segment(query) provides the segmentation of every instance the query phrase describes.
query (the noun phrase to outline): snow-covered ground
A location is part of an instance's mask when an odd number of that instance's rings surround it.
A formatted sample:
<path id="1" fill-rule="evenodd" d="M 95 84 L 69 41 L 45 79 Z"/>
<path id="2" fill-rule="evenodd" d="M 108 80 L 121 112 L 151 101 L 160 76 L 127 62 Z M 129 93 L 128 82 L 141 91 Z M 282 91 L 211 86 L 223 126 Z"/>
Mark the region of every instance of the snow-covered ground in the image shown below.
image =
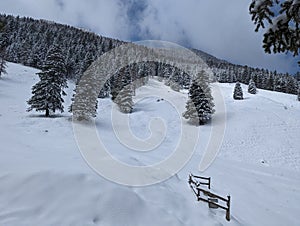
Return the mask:
<path id="1" fill-rule="evenodd" d="M 175 176 L 164 182 L 146 187 L 131 187 L 119 185 L 102 178 L 89 167 L 81 156 L 72 128 L 71 115 L 67 112 L 48 119 L 35 112 L 26 112 L 27 106 L 26 101 L 31 97 L 31 88 L 38 80 L 35 69 L 9 63 L 8 74 L 0 78 L 0 226 L 11 226 L 47 225 L 52 226 L 127 225 L 170 225 L 174 226 L 179 225 L 219 225 L 299 225 L 300 201 L 300 102 L 296 101 L 296 96 L 260 90 L 257 95 L 251 95 L 246 92 L 247 87 L 243 86 L 245 101 L 234 101 L 231 96 L 235 84 L 212 84 L 220 87 L 226 104 L 226 129 L 223 142 L 218 156 L 211 166 L 201 176 L 212 176 L 212 191 L 224 196 L 230 194 L 232 198 L 231 221 L 225 221 L 225 212 L 221 210 L 208 209 L 207 204 L 197 202 L 187 183 L 189 173 L 199 174 L 198 168 L 206 143 L 202 141 L 209 138 L 210 124 L 200 128 L 201 138 L 197 149 L 188 164 Z M 155 80 L 150 80 L 148 85 L 139 89 L 136 97 L 149 96 L 136 103 L 134 113 L 129 116 L 130 127 L 133 134 L 143 139 L 149 136 L 148 124 L 151 118 L 158 117 L 164 119 L 167 129 L 164 139 L 158 149 L 145 155 L 129 150 L 117 142 L 110 124 L 112 103 L 108 100 L 100 100 L 98 108 L 99 112 L 96 122 L 98 133 L 104 143 L 110 146 L 113 156 L 132 165 L 141 165 L 155 163 L 170 155 L 179 133 L 179 115 L 167 101 L 156 101 L 162 95 L 176 102 L 182 101 L 182 110 L 185 106 L 186 94 L 174 92 Z M 67 95 L 65 106 L 69 106 L 71 95 Z M 70 83 L 69 94 L 74 87 Z"/>

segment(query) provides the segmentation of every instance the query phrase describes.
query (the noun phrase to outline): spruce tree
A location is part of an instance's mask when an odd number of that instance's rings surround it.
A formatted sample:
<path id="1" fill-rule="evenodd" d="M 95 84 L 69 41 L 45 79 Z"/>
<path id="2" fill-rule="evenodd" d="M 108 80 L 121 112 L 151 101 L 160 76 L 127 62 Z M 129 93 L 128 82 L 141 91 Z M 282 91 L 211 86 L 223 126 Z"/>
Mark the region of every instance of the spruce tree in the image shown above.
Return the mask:
<path id="1" fill-rule="evenodd" d="M 257 92 L 256 86 L 254 81 L 252 80 L 254 79 L 250 79 L 248 87 L 248 92 L 251 94 L 256 94 Z"/>
<path id="2" fill-rule="evenodd" d="M 5 58 L 6 48 L 8 43 L 7 41 L 7 37 L 5 33 L 0 33 L 0 78 L 2 74 L 7 74 L 6 70 L 7 64 L 6 66 L 6 61 L 3 59 Z M 1 23 L 0 25 L 0 32 L 2 32 L 3 28 L 1 28 Z"/>
<path id="3" fill-rule="evenodd" d="M 239 82 L 237 82 L 234 89 L 233 98 L 236 100 L 242 100 L 243 98 L 243 93 L 242 88 Z"/>
<path id="4" fill-rule="evenodd" d="M 210 120 L 212 115 L 214 112 L 214 108 L 213 99 L 211 95 L 211 91 L 208 82 L 208 76 L 206 72 L 202 71 L 196 76 L 196 77 L 193 81 L 191 86 L 189 90 L 189 99 L 187 102 L 186 106 L 186 110 L 183 114 L 183 117 L 190 120 L 189 121 L 193 124 L 200 125 L 206 124 L 205 123 Z"/>
<path id="5" fill-rule="evenodd" d="M 132 98 L 133 94 L 132 85 L 130 84 L 128 85 L 127 85 L 121 90 L 120 91 L 114 101 L 118 106 L 121 112 L 126 113 L 124 114 L 132 113 L 133 106 L 133 102 Z"/>
<path id="6" fill-rule="evenodd" d="M 6 69 L 6 63 L 3 57 L 0 55 L 0 78 L 2 74 L 7 74 Z"/>
<path id="7" fill-rule="evenodd" d="M 272 52 L 276 54 L 280 53 L 289 52 L 295 57 L 298 56 L 300 47 L 299 36 L 300 31 L 299 20 L 299 0 L 252 0 L 252 1 L 249 7 L 249 11 L 252 20 L 256 26 L 255 31 L 257 32 L 261 29 L 267 29 L 264 33 L 263 43 L 263 47 L 265 52 L 270 54 Z M 300 67 L 300 60 L 299 62 L 298 62 Z"/>
<path id="8" fill-rule="evenodd" d="M 99 93 L 98 98 L 105 98 L 109 97 L 109 95 L 111 91 L 110 89 L 111 89 L 110 79 L 109 81 L 108 79 L 102 88 Z"/>
<path id="9" fill-rule="evenodd" d="M 297 97 L 298 95 L 298 101 L 300 101 L 300 84 L 298 84 L 298 92 Z"/>
<path id="10" fill-rule="evenodd" d="M 57 110 L 63 112 L 63 101 L 62 95 L 66 95 L 63 89 L 67 88 L 66 71 L 63 57 L 60 50 L 57 46 L 53 46 L 49 51 L 47 55 L 43 66 L 41 72 L 37 73 L 40 79 L 41 80 L 32 87 L 32 95 L 31 99 L 27 103 L 31 106 L 27 109 L 30 111 L 34 109 L 37 111 L 45 111 L 45 116 L 48 117 L 50 116 L 50 111 L 54 112 Z"/>

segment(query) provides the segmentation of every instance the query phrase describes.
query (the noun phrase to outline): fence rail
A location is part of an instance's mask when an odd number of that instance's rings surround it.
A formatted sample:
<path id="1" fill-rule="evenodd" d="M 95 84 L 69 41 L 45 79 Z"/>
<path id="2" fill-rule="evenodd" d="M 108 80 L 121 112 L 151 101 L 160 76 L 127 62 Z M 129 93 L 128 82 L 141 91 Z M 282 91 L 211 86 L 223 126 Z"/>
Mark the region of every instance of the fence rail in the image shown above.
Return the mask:
<path id="1" fill-rule="evenodd" d="M 202 185 L 207 185 L 208 187 L 209 190 L 210 188 L 211 177 L 207 177 L 196 176 L 192 174 L 189 175 L 189 179 L 188 181 L 192 190 L 196 196 L 197 197 L 197 201 L 201 201 L 205 202 L 209 204 L 209 206 L 214 206 L 225 210 L 226 212 L 226 220 L 230 221 L 230 204 L 231 198 L 228 194 L 227 198 L 225 198 L 219 195 L 213 193 L 200 187 Z M 206 198 L 202 197 L 203 195 L 212 198 L 214 198 L 221 201 L 225 202 L 226 206 L 221 205 L 216 202 L 211 201 L 209 198 L 205 199 Z M 202 182 L 196 179 L 198 179 L 207 181 L 209 182 Z M 203 194 L 201 197 L 201 193 Z"/>
<path id="2" fill-rule="evenodd" d="M 210 189 L 211 183 L 211 177 L 206 177 L 196 176 L 192 174 L 190 174 L 189 177 L 189 183 L 192 183 L 196 185 L 197 186 L 203 185 L 207 185 L 208 187 L 208 189 Z M 197 181 L 192 178 L 200 179 L 206 181 L 208 182 Z"/>

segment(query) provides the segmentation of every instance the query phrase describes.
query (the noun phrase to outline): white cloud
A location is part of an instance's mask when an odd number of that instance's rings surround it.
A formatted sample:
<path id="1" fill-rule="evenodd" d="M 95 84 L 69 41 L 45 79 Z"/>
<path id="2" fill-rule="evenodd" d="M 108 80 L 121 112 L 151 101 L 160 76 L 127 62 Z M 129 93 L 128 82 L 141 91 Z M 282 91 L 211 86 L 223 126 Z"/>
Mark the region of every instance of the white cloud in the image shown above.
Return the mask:
<path id="1" fill-rule="evenodd" d="M 8 0 L 0 4 L 0 11 L 9 14 L 24 16 L 29 16 L 34 18 L 52 20 L 56 22 L 73 25 L 74 26 L 86 26 L 86 28 L 90 29 L 100 34 L 111 37 L 124 37 L 128 36 L 126 26 L 127 28 L 126 19 L 123 15 L 121 4 L 113 0 L 84 0 L 86 1 L 78 0 L 44 0 L 40 1 L 32 0 Z"/>
<path id="2" fill-rule="evenodd" d="M 142 29 L 142 37 L 146 38 L 150 33 L 153 38 L 179 42 L 183 40 L 187 40 L 191 46 L 208 52 L 220 58 L 229 60 L 242 65 L 247 64 L 256 67 L 267 67 L 271 69 L 276 69 L 280 71 L 286 71 L 290 70 L 295 62 L 290 58 L 283 57 L 278 55 L 269 55 L 265 54 L 261 46 L 262 34 L 254 32 L 254 26 L 250 18 L 248 11 L 249 2 L 245 1 L 227 0 L 229 1 L 217 0 L 212 1 L 187 0 L 183 1 L 179 0 L 154 0 L 149 2 L 148 6 L 143 19 L 139 22 Z"/>

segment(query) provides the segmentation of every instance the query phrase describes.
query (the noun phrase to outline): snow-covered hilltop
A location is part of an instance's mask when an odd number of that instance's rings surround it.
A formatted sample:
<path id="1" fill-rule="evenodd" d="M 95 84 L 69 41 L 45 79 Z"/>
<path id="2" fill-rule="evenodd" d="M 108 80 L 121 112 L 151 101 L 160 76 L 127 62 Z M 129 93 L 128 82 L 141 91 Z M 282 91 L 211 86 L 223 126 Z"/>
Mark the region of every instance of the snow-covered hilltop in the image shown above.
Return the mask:
<path id="1" fill-rule="evenodd" d="M 81 155 L 73 133 L 70 113 L 66 112 L 50 118 L 41 117 L 42 113 L 26 112 L 27 106 L 26 101 L 31 97 L 31 87 L 38 81 L 37 70 L 8 62 L 7 75 L 0 78 L 0 135 L 1 139 L 0 158 L 0 225 L 13 226 L 41 225 L 45 226 L 62 225 L 144 225 L 186 225 L 190 226 L 203 225 L 299 225 L 300 199 L 300 142 L 298 136 L 300 132 L 300 103 L 294 95 L 261 90 L 255 95 L 248 94 L 246 86 L 242 85 L 244 100 L 233 100 L 232 95 L 235 84 L 226 84 L 212 83 L 212 89 L 220 88 L 226 105 L 226 129 L 223 142 L 218 156 L 211 166 L 203 173 L 198 173 L 198 167 L 209 137 L 211 128 L 209 124 L 200 127 L 199 144 L 191 160 L 177 175 L 164 182 L 152 186 L 136 188 L 118 185 L 99 176 L 87 165 Z M 166 95 L 171 100 L 181 102 L 183 111 L 188 94 L 176 92 L 155 79 L 150 79 L 148 84 L 139 88 L 134 99 L 143 96 L 149 96 L 136 104 L 129 118 L 132 132 L 141 138 L 149 137 L 148 124 L 153 117 L 159 117 L 165 120 L 167 132 L 162 144 L 154 151 L 144 154 L 133 152 L 117 142 L 110 125 L 111 117 L 111 109 L 115 104 L 108 99 L 99 99 L 98 114 L 96 119 L 99 135 L 104 142 L 112 148 L 112 153 L 116 158 L 133 165 L 151 164 L 161 160 L 170 154 L 170 147 L 174 146 L 174 137 L 178 133 L 177 114 L 167 101 L 158 97 Z M 226 222 L 224 211 L 208 209 L 207 204 L 197 202 L 187 183 L 189 172 L 212 177 L 212 191 L 222 195 L 230 194 L 232 198 L 231 221 Z M 70 83 L 64 109 L 70 105 L 74 85 Z M 213 117 L 219 117 L 217 112 Z"/>

